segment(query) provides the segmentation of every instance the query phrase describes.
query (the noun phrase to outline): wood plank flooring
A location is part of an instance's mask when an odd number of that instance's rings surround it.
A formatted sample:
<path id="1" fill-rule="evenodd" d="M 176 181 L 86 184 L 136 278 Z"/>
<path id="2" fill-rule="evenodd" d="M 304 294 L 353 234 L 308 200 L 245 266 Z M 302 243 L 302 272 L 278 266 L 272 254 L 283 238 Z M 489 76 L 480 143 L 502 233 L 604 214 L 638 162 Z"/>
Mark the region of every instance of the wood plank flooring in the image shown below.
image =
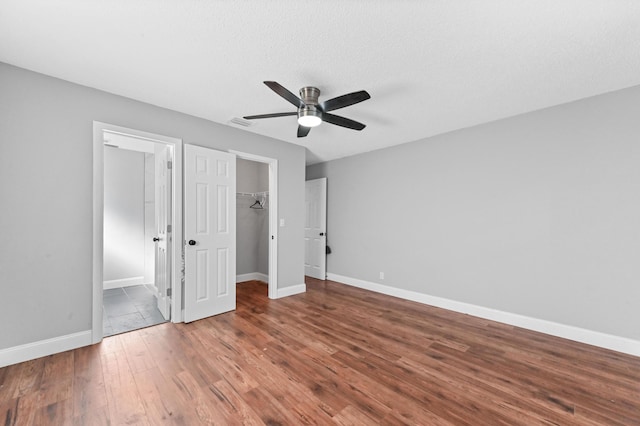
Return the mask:
<path id="1" fill-rule="evenodd" d="M 189 324 L 165 324 L 107 338 L 102 343 L 0 369 L 0 421 L 7 425 L 191 425 L 210 424 L 285 425 L 318 424 L 360 425 L 375 424 L 446 425 L 640 425 L 640 358 L 589 346 L 485 320 L 365 291 L 333 282 L 307 279 L 307 293 L 278 300 L 267 299 L 267 286 L 256 281 L 237 285 L 238 310 Z"/>

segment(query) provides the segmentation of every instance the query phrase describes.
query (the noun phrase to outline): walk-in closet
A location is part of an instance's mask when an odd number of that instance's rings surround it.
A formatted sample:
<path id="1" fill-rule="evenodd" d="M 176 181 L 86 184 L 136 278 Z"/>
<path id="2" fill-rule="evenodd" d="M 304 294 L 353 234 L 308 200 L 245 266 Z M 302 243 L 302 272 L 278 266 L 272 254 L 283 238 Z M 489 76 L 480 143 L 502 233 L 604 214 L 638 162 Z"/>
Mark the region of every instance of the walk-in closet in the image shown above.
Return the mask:
<path id="1" fill-rule="evenodd" d="M 241 159 L 237 159 L 237 191 L 236 196 L 237 234 L 236 238 L 237 246 L 236 258 L 237 282 L 256 280 L 268 283 L 269 252 L 269 164 Z"/>

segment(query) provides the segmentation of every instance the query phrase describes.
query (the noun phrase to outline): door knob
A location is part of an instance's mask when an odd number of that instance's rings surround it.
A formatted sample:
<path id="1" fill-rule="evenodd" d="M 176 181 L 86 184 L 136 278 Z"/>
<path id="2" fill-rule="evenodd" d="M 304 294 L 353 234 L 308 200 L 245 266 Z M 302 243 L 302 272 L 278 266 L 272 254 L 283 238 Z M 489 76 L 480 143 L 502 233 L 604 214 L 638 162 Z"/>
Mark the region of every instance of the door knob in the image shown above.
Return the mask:
<path id="1" fill-rule="evenodd" d="M 188 244 L 192 246 L 196 245 L 196 241 L 194 240 L 190 240 L 189 239 Z"/>
<path id="2" fill-rule="evenodd" d="M 323 236 L 325 235 L 324 232 L 322 232 L 318 235 Z"/>
<path id="3" fill-rule="evenodd" d="M 156 242 L 160 241 L 160 238 L 156 237 L 153 237 L 153 241 Z"/>

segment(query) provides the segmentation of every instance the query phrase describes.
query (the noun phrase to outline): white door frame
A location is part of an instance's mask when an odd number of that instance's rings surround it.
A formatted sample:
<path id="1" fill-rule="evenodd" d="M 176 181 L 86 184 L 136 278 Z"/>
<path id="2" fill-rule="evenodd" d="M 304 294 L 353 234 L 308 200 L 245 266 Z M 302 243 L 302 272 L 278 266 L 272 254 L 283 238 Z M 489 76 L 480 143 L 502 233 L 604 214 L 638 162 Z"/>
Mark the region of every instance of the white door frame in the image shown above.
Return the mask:
<path id="1" fill-rule="evenodd" d="M 229 150 L 230 153 L 235 154 L 237 158 L 269 164 L 269 237 L 270 235 L 269 243 L 268 298 L 273 299 L 278 299 L 278 279 L 277 268 L 278 264 L 277 260 L 278 244 L 278 160 L 276 159 L 238 151 L 233 150 Z"/>
<path id="2" fill-rule="evenodd" d="M 182 322 L 182 253 L 183 249 L 182 222 L 182 140 L 175 138 L 141 131 L 105 123 L 93 121 L 93 263 L 92 286 L 93 291 L 92 302 L 92 343 L 99 343 L 103 337 L 103 315 L 102 311 L 103 293 L 103 233 L 104 211 L 104 133 L 114 133 L 166 144 L 173 147 L 172 193 L 171 213 L 172 245 L 170 254 L 172 295 L 171 308 L 171 322 Z"/>

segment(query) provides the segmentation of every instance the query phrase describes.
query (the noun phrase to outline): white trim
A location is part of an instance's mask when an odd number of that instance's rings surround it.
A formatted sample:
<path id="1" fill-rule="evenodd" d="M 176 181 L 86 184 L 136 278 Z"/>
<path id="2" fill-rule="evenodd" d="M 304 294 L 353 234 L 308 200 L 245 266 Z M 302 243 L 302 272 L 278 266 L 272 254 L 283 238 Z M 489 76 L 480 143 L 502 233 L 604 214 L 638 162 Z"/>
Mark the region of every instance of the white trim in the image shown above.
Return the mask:
<path id="1" fill-rule="evenodd" d="M 181 139 L 160 135 L 100 122 L 94 120 L 93 125 L 93 267 L 92 280 L 93 284 L 92 309 L 92 334 L 91 343 L 99 343 L 103 338 L 102 310 L 103 272 L 103 225 L 104 163 L 104 133 L 114 133 L 168 145 L 172 148 L 173 159 L 172 176 L 172 207 L 171 222 L 172 230 L 171 263 L 171 281 L 172 289 L 171 322 L 182 322 L 182 259 L 183 241 L 182 210 L 182 162 L 183 144 Z"/>
<path id="2" fill-rule="evenodd" d="M 145 284 L 145 276 L 137 276 L 139 277 L 134 277 L 121 279 L 104 281 L 103 284 L 103 289 L 108 289 L 119 288 L 137 285 Z"/>
<path id="3" fill-rule="evenodd" d="M 290 296 L 306 292 L 306 284 L 302 284 L 296 285 L 283 288 L 279 289 L 277 289 L 277 294 L 276 299 Z"/>
<path id="4" fill-rule="evenodd" d="M 236 157 L 241 159 L 269 164 L 269 233 L 270 237 L 269 244 L 269 250 L 268 291 L 268 297 L 273 300 L 278 298 L 278 207 L 278 180 L 279 176 L 278 169 L 278 160 L 273 158 L 265 157 L 249 153 L 233 150 L 229 150 L 229 152 L 236 155 Z"/>
<path id="5" fill-rule="evenodd" d="M 183 284 L 183 254 L 184 250 L 183 227 L 183 146 L 182 139 L 172 138 L 166 138 L 169 144 L 173 145 L 172 184 L 172 229 L 173 233 L 172 246 L 172 254 L 171 277 L 172 281 L 171 312 L 171 322 L 176 323 L 183 322 L 182 297 L 184 293 Z"/>
<path id="6" fill-rule="evenodd" d="M 104 214 L 104 165 L 103 124 L 94 121 L 93 126 L 93 210 L 92 281 L 92 332 L 91 343 L 97 343 L 101 341 L 103 336 L 103 308 L 102 304 L 103 292 L 103 236 Z"/>
<path id="7" fill-rule="evenodd" d="M 266 283 L 268 283 L 269 277 L 268 275 L 262 273 L 256 272 L 252 272 L 254 273 L 241 274 L 236 276 L 236 283 L 251 281 L 258 280 L 258 281 L 262 281 Z"/>
<path id="8" fill-rule="evenodd" d="M 0 350 L 0 368 L 10 365 L 62 352 L 89 345 L 92 343 L 92 330 L 84 331 L 58 337 L 21 345 Z"/>
<path id="9" fill-rule="evenodd" d="M 327 279 L 360 288 L 449 310 L 499 322 L 555 336 L 608 349 L 633 355 L 640 356 L 640 341 L 576 327 L 502 311 L 416 292 L 397 288 L 331 273 L 327 273 Z"/>
<path id="10" fill-rule="evenodd" d="M 279 177 L 278 166 L 278 160 L 272 159 L 269 163 L 269 186 L 270 196 L 269 207 L 270 211 L 269 222 L 269 232 L 271 236 L 269 247 L 269 255 L 268 264 L 269 278 L 268 297 L 272 299 L 277 298 L 278 288 L 278 248 L 279 244 L 278 229 L 278 199 L 278 181 Z"/>

